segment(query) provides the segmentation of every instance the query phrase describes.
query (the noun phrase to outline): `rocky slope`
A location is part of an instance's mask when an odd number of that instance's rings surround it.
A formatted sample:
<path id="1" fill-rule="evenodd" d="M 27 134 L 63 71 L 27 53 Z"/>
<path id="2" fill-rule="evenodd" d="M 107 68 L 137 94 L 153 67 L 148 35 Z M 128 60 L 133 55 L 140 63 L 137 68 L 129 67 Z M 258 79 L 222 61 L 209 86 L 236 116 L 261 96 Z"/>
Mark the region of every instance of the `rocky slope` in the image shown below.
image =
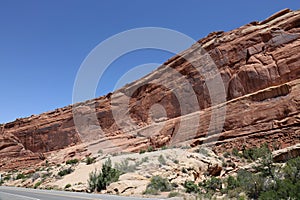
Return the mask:
<path id="1" fill-rule="evenodd" d="M 200 40 L 189 49 L 170 59 L 155 71 L 143 78 L 118 90 L 112 94 L 79 104 L 74 107 L 70 106 L 39 115 L 17 120 L 0 126 L 0 169 L 6 169 L 20 167 L 39 162 L 47 156 L 47 152 L 55 151 L 86 142 L 84 135 L 96 136 L 96 138 L 90 137 L 87 142 L 93 141 L 90 147 L 100 148 L 107 152 L 120 151 L 136 151 L 152 146 L 156 148 L 166 145 L 190 144 L 193 146 L 204 143 L 214 146 L 215 152 L 221 152 L 234 147 L 253 146 L 266 142 L 284 147 L 299 143 L 300 101 L 300 61 L 299 57 L 300 47 L 300 11 L 291 11 L 287 9 L 275 14 L 262 22 L 253 22 L 229 32 L 215 32 Z M 202 50 L 199 44 L 208 52 L 224 83 L 225 101 L 213 102 L 212 98 L 219 95 L 221 90 L 211 91 L 208 84 L 218 82 L 218 74 L 209 69 Z M 115 118 L 114 112 L 116 108 L 129 114 L 130 118 L 125 118 L 120 123 Z M 209 127 L 216 107 L 221 110 L 226 108 L 226 113 L 222 112 L 215 117 L 214 128 Z M 74 112 L 84 117 L 86 123 L 75 121 L 80 130 L 76 129 L 73 117 Z M 99 124 L 104 134 L 100 134 L 93 127 Z M 196 96 L 198 109 L 191 103 Z M 91 113 L 95 114 L 99 120 L 90 119 Z M 165 109 L 164 113 L 157 112 L 161 106 Z M 124 105 L 124 97 L 129 99 L 128 105 Z M 225 116 L 225 123 L 222 127 L 222 120 L 217 120 Z M 185 105 L 186 110 L 182 111 L 181 107 L 182 101 Z M 180 73 L 179 77 L 174 76 L 173 70 Z M 192 91 L 186 89 L 186 85 L 192 86 Z M 155 116 L 150 115 L 154 108 Z M 179 133 L 180 127 L 184 132 Z"/>

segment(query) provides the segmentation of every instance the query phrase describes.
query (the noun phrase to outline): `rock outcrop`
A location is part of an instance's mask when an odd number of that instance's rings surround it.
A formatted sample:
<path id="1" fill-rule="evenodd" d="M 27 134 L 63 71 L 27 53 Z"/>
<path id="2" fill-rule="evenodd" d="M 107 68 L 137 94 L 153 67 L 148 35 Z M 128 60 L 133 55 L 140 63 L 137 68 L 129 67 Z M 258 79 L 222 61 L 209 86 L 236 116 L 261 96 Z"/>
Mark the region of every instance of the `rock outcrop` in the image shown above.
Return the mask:
<path id="1" fill-rule="evenodd" d="M 229 32 L 215 32 L 200 40 L 189 49 L 170 59 L 155 71 L 141 79 L 128 85 L 113 93 L 99 98 L 39 115 L 17 120 L 13 122 L 2 125 L 0 131 L 0 152 L 1 168 L 11 168 L 11 165 L 4 161 L 23 158 L 35 163 L 40 161 L 40 154 L 61 149 L 84 142 L 85 136 L 90 137 L 88 141 L 94 141 L 89 145 L 108 151 L 137 151 L 151 146 L 156 147 L 167 145 L 189 144 L 196 145 L 204 143 L 214 146 L 215 152 L 221 152 L 226 149 L 237 148 L 244 146 L 255 146 L 265 142 L 285 147 L 299 143 L 300 139 L 299 125 L 300 121 L 300 61 L 299 57 L 300 47 L 300 11 L 293 11 L 286 9 L 261 22 L 252 22 L 244 26 Z M 206 50 L 214 63 L 209 63 L 216 67 L 223 82 L 226 101 L 215 103 L 211 100 L 213 95 L 219 96 L 218 89 L 214 92 L 210 90 L 209 83 L 217 83 L 217 74 L 207 66 L 202 47 Z M 216 107 L 227 109 L 221 116 L 216 116 L 215 129 L 211 129 L 210 123 Z M 129 117 L 117 121 L 115 111 L 126 112 Z M 81 115 L 85 121 L 75 122 L 73 116 L 74 112 Z M 91 112 L 95 114 L 97 121 L 89 117 Z M 183 128 L 185 134 L 178 134 L 178 128 Z M 192 103 L 195 96 L 199 109 Z M 224 126 L 217 124 L 223 121 L 218 118 L 225 118 Z M 94 127 L 100 125 L 102 132 L 98 132 Z M 97 140 L 91 137 L 98 133 Z M 182 103 L 187 110 L 182 110 Z M 174 70 L 179 76 L 174 76 Z M 191 85 L 192 91 L 187 87 Z M 95 111 L 90 109 L 95 107 Z"/>

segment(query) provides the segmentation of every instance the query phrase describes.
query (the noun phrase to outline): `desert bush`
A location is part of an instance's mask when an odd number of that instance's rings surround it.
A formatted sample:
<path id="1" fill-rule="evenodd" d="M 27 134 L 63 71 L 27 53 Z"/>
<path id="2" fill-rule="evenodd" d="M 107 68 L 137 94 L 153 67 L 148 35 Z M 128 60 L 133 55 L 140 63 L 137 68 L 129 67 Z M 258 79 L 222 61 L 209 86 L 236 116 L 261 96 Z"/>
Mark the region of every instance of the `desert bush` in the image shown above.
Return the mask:
<path id="1" fill-rule="evenodd" d="M 125 173 L 132 172 L 136 171 L 137 167 L 140 164 L 137 162 L 133 164 L 130 164 L 128 159 L 124 159 L 126 160 L 121 161 L 121 163 L 117 163 L 115 164 L 115 168 L 121 172 L 121 173 Z"/>
<path id="2" fill-rule="evenodd" d="M 186 190 L 187 193 L 198 193 L 200 191 L 198 186 L 192 181 L 185 181 L 184 185 L 183 185 Z"/>
<path id="3" fill-rule="evenodd" d="M 34 189 L 38 188 L 42 183 L 42 181 L 37 182 L 34 186 Z"/>
<path id="4" fill-rule="evenodd" d="M 58 172 L 58 175 L 61 177 L 72 173 L 73 172 L 72 168 L 66 168 L 68 169 L 64 169 Z"/>
<path id="5" fill-rule="evenodd" d="M 236 178 L 235 178 L 232 176 L 228 176 L 226 180 L 227 185 L 227 189 L 230 190 L 232 190 L 238 187 L 239 186 L 237 181 Z"/>
<path id="6" fill-rule="evenodd" d="M 166 165 L 166 161 L 164 157 L 162 156 L 164 155 L 160 155 L 158 158 L 159 163 L 162 165 Z"/>
<path id="7" fill-rule="evenodd" d="M 74 165 L 72 164 L 76 164 L 80 161 L 77 159 L 69 159 L 71 160 L 67 160 L 66 163 L 67 164 L 69 164 Z"/>
<path id="8" fill-rule="evenodd" d="M 200 146 L 195 152 L 196 152 L 205 156 L 209 156 L 209 152 L 207 151 L 208 150 Z"/>
<path id="9" fill-rule="evenodd" d="M 16 180 L 21 179 L 25 179 L 27 177 L 22 173 L 18 174 L 17 173 Z"/>
<path id="10" fill-rule="evenodd" d="M 211 190 L 215 191 L 216 190 L 221 190 L 222 188 L 222 180 L 218 178 L 214 177 L 209 178 L 211 179 L 207 179 L 202 182 L 201 181 L 198 185 L 206 191 L 206 193 L 210 191 Z"/>
<path id="11" fill-rule="evenodd" d="M 149 160 L 149 158 L 148 157 L 144 157 L 144 159 L 143 157 L 140 163 L 141 164 L 145 162 L 148 162 Z"/>
<path id="12" fill-rule="evenodd" d="M 162 145 L 161 150 L 165 150 L 169 148 L 167 146 L 163 146 Z"/>
<path id="13" fill-rule="evenodd" d="M 257 158 L 261 158 L 267 155 L 268 154 L 272 153 L 271 152 L 267 144 L 266 143 L 260 146 L 261 147 L 256 147 L 248 149 L 243 149 L 243 157 L 250 160 L 254 160 L 252 161 L 259 159 Z"/>
<path id="14" fill-rule="evenodd" d="M 86 164 L 89 165 L 95 162 L 95 158 L 89 157 L 90 156 L 86 157 Z"/>
<path id="15" fill-rule="evenodd" d="M 172 160 L 175 164 L 179 164 L 179 160 L 175 159 L 173 160 Z"/>
<path id="16" fill-rule="evenodd" d="M 150 152 L 154 151 L 154 150 L 153 146 L 149 146 L 147 149 L 147 152 Z"/>
<path id="17" fill-rule="evenodd" d="M 139 166 L 143 163 L 148 161 L 150 159 L 147 157 L 142 158 L 140 161 L 135 161 L 135 162 L 130 164 L 129 159 L 129 158 L 124 159 L 126 160 L 121 161 L 121 163 L 117 163 L 115 164 L 115 168 L 121 172 L 122 174 L 125 173 L 132 172 L 136 171 L 138 166 Z"/>
<path id="18" fill-rule="evenodd" d="M 235 157 L 240 157 L 241 156 L 238 149 L 237 148 L 233 148 L 232 151 L 232 155 L 237 156 Z"/>
<path id="19" fill-rule="evenodd" d="M 65 184 L 65 189 L 72 187 L 71 186 L 71 184 L 67 184 L 66 186 Z"/>
<path id="20" fill-rule="evenodd" d="M 11 175 L 6 175 L 8 176 L 5 176 L 3 180 L 6 181 L 10 180 L 11 179 Z"/>
<path id="21" fill-rule="evenodd" d="M 142 154 L 146 153 L 146 150 L 140 150 L 139 154 Z"/>
<path id="22" fill-rule="evenodd" d="M 120 171 L 112 167 L 111 161 L 110 158 L 103 164 L 101 171 L 98 172 L 97 170 L 89 174 L 89 178 L 88 182 L 89 188 L 91 191 L 95 191 L 96 189 L 99 193 L 102 190 L 106 189 L 107 186 L 113 182 L 119 181 L 118 180 L 121 173 Z"/>
<path id="23" fill-rule="evenodd" d="M 168 179 L 160 177 L 161 176 L 154 176 L 151 178 L 151 182 L 147 185 L 147 187 L 144 193 L 145 194 L 151 194 L 155 195 L 160 193 L 158 192 L 164 192 L 171 191 L 172 189 L 172 187 Z"/>

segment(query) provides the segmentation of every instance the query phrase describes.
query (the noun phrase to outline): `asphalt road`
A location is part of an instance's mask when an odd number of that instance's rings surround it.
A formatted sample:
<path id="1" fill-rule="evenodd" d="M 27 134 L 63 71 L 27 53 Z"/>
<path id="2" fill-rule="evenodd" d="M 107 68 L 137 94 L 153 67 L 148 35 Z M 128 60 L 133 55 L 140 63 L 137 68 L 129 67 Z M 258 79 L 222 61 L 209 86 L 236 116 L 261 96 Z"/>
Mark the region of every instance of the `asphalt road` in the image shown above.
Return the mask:
<path id="1" fill-rule="evenodd" d="M 1 186 L 0 189 L 0 200 L 124 200 L 138 200 L 143 199 L 145 198 L 124 197 L 112 195 L 94 194 L 83 193 L 67 192 L 64 191 L 46 190 L 31 189 L 23 188 L 7 187 Z M 150 198 L 146 200 L 158 200 L 159 199 L 150 199 Z"/>

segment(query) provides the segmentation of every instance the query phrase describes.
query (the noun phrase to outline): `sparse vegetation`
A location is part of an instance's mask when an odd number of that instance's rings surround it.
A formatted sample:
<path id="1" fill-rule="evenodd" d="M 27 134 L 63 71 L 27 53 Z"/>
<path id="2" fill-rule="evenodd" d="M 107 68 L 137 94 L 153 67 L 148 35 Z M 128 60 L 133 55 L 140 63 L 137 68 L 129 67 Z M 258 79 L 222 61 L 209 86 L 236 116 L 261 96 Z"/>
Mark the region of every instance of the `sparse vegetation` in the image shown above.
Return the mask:
<path id="1" fill-rule="evenodd" d="M 61 178 L 62 177 L 66 175 L 71 174 L 73 172 L 72 168 L 66 168 L 68 169 L 64 169 L 58 172 L 58 174 Z"/>
<path id="2" fill-rule="evenodd" d="M 211 197 L 216 191 L 220 191 L 222 188 L 222 180 L 218 178 L 214 177 L 210 177 L 212 178 L 207 179 L 202 182 L 201 182 L 198 184 L 201 189 L 201 193 L 204 193 L 207 198 L 211 198 Z"/>
<path id="3" fill-rule="evenodd" d="M 143 159 L 142 157 L 141 164 L 145 162 L 148 162 L 149 158 L 148 157 L 144 157 Z"/>
<path id="4" fill-rule="evenodd" d="M 140 150 L 139 154 L 142 154 L 146 153 L 146 150 Z"/>
<path id="5" fill-rule="evenodd" d="M 34 189 L 37 189 L 42 183 L 42 181 L 37 182 L 34 186 Z"/>
<path id="6" fill-rule="evenodd" d="M 169 148 L 167 146 L 163 146 L 162 145 L 161 150 L 165 150 Z"/>
<path id="7" fill-rule="evenodd" d="M 78 163 L 80 161 L 77 159 L 69 159 L 71 160 L 67 160 L 66 163 L 67 164 L 69 164 L 73 165 Z"/>
<path id="8" fill-rule="evenodd" d="M 22 173 L 18 174 L 17 173 L 16 180 L 21 179 L 25 179 L 27 177 Z"/>
<path id="9" fill-rule="evenodd" d="M 107 186 L 113 182 L 119 181 L 118 180 L 121 173 L 120 171 L 112 167 L 111 159 L 109 158 L 103 165 L 101 171 L 98 172 L 97 170 L 89 174 L 89 178 L 88 182 L 89 188 L 91 191 L 95 191 L 96 189 L 99 193 L 102 190 L 106 189 Z"/>
<path id="10" fill-rule="evenodd" d="M 238 149 L 237 148 L 233 148 L 232 151 L 232 155 L 237 157 L 241 157 L 241 156 Z"/>
<path id="11" fill-rule="evenodd" d="M 229 176 L 225 179 L 221 179 L 214 177 L 210 177 L 197 185 L 192 181 L 186 181 L 183 185 L 187 193 L 194 193 L 209 199 L 213 198 L 213 195 L 217 193 L 221 195 L 223 194 L 227 194 L 227 198 L 232 199 L 258 199 L 262 200 L 273 199 L 300 199 L 300 157 L 288 160 L 285 165 L 274 165 L 271 152 L 267 145 L 265 144 L 258 147 L 247 149 L 243 148 L 243 153 L 241 153 L 236 149 L 232 149 L 232 155 L 240 157 L 259 163 L 250 171 L 244 170 L 239 170 L 236 176 Z M 223 163 L 229 166 L 234 165 L 234 163 Z M 184 167 L 181 172 L 185 172 Z"/>
<path id="12" fill-rule="evenodd" d="M 124 160 L 120 162 L 122 163 L 115 163 L 115 168 L 121 172 L 122 174 L 130 172 L 133 172 L 137 170 L 138 166 L 139 166 L 143 163 L 148 161 L 150 159 L 147 157 L 145 157 L 140 160 L 142 161 L 137 161 L 133 162 L 133 160 L 130 164 L 130 160 L 131 159 L 127 158 Z"/>
<path id="13" fill-rule="evenodd" d="M 179 160 L 175 159 L 173 160 L 172 160 L 175 164 L 179 164 Z"/>
<path id="14" fill-rule="evenodd" d="M 129 159 L 124 159 L 126 160 L 121 161 L 121 163 L 117 163 L 115 164 L 115 168 L 121 172 L 121 173 L 125 173 L 132 172 L 136 171 L 136 169 L 139 164 L 140 163 L 135 162 L 137 163 L 131 164 L 129 163 Z"/>
<path id="15" fill-rule="evenodd" d="M 269 149 L 267 144 L 266 143 L 260 146 L 261 147 L 256 147 L 248 149 L 243 148 L 243 154 L 241 155 L 240 156 L 249 160 L 255 161 L 256 160 L 259 158 L 261 158 L 271 153 L 270 149 Z"/>
<path id="16" fill-rule="evenodd" d="M 160 155 L 158 158 L 159 163 L 162 165 L 166 165 L 166 161 L 163 155 Z"/>
<path id="17" fill-rule="evenodd" d="M 95 162 L 95 158 L 91 157 L 87 156 L 89 157 L 86 157 L 86 164 L 89 165 Z"/>
<path id="18" fill-rule="evenodd" d="M 9 181 L 11 179 L 11 175 L 9 174 L 6 176 L 5 176 L 3 180 L 5 181 Z"/>
<path id="19" fill-rule="evenodd" d="M 196 152 L 205 156 L 209 156 L 209 154 L 207 150 L 207 149 L 204 148 L 200 146 L 195 152 Z"/>
<path id="20" fill-rule="evenodd" d="M 147 185 L 146 191 L 145 189 L 144 194 L 149 194 L 156 195 L 160 193 L 158 192 L 165 192 L 170 191 L 172 190 L 172 186 L 168 179 L 160 177 L 161 176 L 154 176 L 151 178 L 151 182 Z"/>
<path id="21" fill-rule="evenodd" d="M 67 189 L 71 187 L 71 184 L 67 184 L 66 186 L 65 184 L 65 189 Z"/>
<path id="22" fill-rule="evenodd" d="M 184 185 L 183 185 L 186 190 L 187 193 L 198 193 L 200 191 L 198 186 L 192 181 L 185 181 Z"/>
<path id="23" fill-rule="evenodd" d="M 149 146 L 147 149 L 147 152 L 150 152 L 154 151 L 154 150 L 153 146 Z"/>

